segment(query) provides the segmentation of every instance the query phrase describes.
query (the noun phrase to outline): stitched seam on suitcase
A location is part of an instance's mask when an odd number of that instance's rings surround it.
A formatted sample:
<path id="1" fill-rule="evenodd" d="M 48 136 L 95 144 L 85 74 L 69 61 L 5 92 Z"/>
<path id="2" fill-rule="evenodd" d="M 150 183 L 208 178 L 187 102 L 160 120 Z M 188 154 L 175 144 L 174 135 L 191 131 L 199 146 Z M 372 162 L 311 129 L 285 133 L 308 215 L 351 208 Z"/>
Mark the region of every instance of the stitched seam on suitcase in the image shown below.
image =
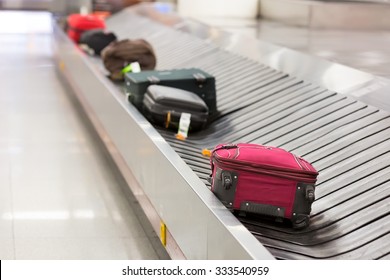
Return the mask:
<path id="1" fill-rule="evenodd" d="M 312 174 L 294 172 L 288 169 L 280 170 L 265 169 L 265 168 L 247 166 L 243 166 L 243 164 L 230 162 L 228 164 L 222 162 L 218 159 L 214 158 L 216 165 L 221 167 L 224 169 L 233 169 L 233 170 L 249 172 L 254 173 L 266 175 L 278 177 L 294 180 L 311 183 L 316 183 L 316 177 Z"/>

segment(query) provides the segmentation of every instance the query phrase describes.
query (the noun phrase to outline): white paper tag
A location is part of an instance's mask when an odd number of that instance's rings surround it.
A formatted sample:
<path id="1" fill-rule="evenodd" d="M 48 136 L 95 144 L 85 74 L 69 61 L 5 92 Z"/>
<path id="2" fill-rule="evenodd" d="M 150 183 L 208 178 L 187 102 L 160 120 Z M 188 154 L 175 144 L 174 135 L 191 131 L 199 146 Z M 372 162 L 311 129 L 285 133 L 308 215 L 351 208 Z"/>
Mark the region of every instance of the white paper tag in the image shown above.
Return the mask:
<path id="1" fill-rule="evenodd" d="M 187 138 L 188 134 L 188 132 L 190 125 L 191 118 L 191 114 L 187 113 L 182 113 L 180 118 L 178 131 L 177 135 L 181 138 Z"/>
<path id="2" fill-rule="evenodd" d="M 141 72 L 141 68 L 139 63 L 138 62 L 134 62 L 130 64 L 131 66 L 131 72 L 136 73 Z"/>
<path id="3" fill-rule="evenodd" d="M 86 5 L 82 5 L 80 8 L 80 13 L 81 15 L 85 15 L 89 14 L 89 10 L 87 6 Z"/>

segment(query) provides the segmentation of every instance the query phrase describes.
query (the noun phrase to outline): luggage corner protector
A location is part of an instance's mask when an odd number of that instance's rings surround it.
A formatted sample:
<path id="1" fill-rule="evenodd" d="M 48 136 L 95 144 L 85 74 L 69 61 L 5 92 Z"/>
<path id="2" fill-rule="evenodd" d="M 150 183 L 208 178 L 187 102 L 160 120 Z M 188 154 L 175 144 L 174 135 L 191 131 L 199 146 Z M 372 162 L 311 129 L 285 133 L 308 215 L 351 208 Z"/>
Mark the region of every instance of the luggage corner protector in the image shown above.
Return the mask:
<path id="1" fill-rule="evenodd" d="M 63 60 L 60 60 L 58 64 L 60 70 L 63 71 L 65 70 L 65 64 Z"/>
<path id="2" fill-rule="evenodd" d="M 166 247 L 166 231 L 167 231 L 165 223 L 162 221 L 160 221 L 160 240 L 163 246 Z"/>

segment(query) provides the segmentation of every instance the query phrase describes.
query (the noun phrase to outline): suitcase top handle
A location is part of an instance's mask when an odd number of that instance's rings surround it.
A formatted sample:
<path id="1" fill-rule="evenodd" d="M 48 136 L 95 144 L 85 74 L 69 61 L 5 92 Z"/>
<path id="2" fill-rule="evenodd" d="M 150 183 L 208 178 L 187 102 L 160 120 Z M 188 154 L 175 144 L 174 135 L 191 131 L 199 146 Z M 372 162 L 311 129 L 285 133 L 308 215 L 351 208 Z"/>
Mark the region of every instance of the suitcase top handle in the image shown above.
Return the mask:
<path id="1" fill-rule="evenodd" d="M 199 73 L 194 73 L 193 75 L 197 82 L 198 87 L 201 88 L 202 88 L 206 81 L 206 77 L 203 74 Z"/>
<path id="2" fill-rule="evenodd" d="M 226 149 L 231 149 L 238 148 L 238 145 L 234 144 L 224 144 L 220 146 L 218 148 L 218 146 L 211 152 L 213 153 L 219 150 Z"/>
<path id="3" fill-rule="evenodd" d="M 196 80 L 200 83 L 204 83 L 206 80 L 206 78 L 203 74 L 199 73 L 194 73 L 193 75 Z"/>

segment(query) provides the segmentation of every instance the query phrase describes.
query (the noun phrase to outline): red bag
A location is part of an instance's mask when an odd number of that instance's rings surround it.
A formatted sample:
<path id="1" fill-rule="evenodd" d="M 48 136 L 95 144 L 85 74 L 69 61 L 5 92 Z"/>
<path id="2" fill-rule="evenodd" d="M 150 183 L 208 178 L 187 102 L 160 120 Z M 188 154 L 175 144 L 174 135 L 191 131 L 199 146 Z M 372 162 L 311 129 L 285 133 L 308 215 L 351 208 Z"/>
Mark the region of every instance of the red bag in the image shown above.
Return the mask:
<path id="1" fill-rule="evenodd" d="M 308 225 L 311 205 L 314 200 L 315 183 L 318 173 L 312 165 L 303 159 L 280 148 L 251 144 L 219 144 L 212 152 L 210 160 L 212 172 L 212 190 L 228 209 L 237 211 L 241 214 L 251 213 L 269 216 L 279 219 L 284 218 L 291 220 L 294 228 L 303 228 Z"/>
<path id="2" fill-rule="evenodd" d="M 86 15 L 76 14 L 72 14 L 68 16 L 67 21 L 68 28 L 67 33 L 70 38 L 75 42 L 78 43 L 80 38 L 81 34 L 85 31 L 93 29 L 105 29 L 105 24 L 104 20 L 100 17 L 96 15 Z"/>

